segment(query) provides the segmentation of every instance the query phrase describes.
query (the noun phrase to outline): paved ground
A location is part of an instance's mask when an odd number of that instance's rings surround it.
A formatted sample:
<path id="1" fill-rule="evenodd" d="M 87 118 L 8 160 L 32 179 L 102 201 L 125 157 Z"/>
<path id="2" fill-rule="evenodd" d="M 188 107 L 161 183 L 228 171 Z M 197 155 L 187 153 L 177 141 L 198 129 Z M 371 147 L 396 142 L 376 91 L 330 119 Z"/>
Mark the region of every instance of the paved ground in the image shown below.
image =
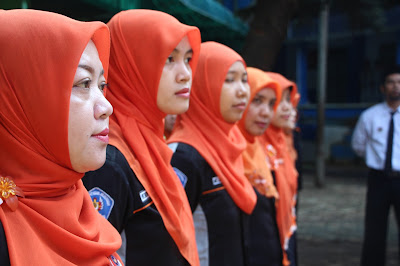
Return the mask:
<path id="1" fill-rule="evenodd" d="M 361 246 L 363 235 L 363 224 L 365 203 L 366 183 L 366 171 L 363 167 L 347 165 L 337 165 L 335 166 L 327 166 L 327 172 L 325 186 L 321 189 L 314 186 L 312 167 L 307 168 L 304 175 L 303 189 L 300 193 L 299 203 L 298 224 L 298 240 L 299 266 L 346 266 L 359 265 L 361 250 Z M 400 263 L 397 259 L 397 242 L 396 238 L 397 232 L 393 213 L 391 213 L 388 238 L 387 266 L 400 265 Z"/>

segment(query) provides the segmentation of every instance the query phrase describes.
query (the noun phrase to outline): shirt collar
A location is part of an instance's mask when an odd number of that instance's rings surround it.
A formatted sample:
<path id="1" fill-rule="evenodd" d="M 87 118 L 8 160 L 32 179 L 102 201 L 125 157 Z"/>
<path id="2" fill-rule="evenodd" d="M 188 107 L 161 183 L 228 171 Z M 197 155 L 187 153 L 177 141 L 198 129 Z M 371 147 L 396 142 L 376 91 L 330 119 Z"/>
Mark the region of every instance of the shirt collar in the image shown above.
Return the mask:
<path id="1" fill-rule="evenodd" d="M 388 111 L 389 112 L 394 112 L 392 111 L 399 112 L 400 112 L 400 106 L 396 109 L 394 110 L 388 105 L 386 101 L 384 103 L 384 109 Z"/>

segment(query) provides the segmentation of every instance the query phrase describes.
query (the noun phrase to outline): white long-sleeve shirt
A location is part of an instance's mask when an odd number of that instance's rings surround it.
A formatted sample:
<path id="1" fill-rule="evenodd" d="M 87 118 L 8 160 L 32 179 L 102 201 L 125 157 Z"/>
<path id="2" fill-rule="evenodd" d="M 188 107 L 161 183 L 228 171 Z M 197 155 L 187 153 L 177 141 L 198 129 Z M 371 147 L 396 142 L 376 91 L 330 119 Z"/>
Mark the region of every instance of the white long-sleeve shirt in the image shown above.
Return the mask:
<path id="1" fill-rule="evenodd" d="M 382 171 L 384 168 L 390 119 L 392 110 L 385 102 L 374 105 L 362 113 L 355 127 L 352 138 L 352 148 L 358 155 L 364 157 L 367 167 Z M 400 107 L 399 107 L 393 117 L 394 122 L 393 148 L 392 153 L 392 169 L 400 172 Z"/>

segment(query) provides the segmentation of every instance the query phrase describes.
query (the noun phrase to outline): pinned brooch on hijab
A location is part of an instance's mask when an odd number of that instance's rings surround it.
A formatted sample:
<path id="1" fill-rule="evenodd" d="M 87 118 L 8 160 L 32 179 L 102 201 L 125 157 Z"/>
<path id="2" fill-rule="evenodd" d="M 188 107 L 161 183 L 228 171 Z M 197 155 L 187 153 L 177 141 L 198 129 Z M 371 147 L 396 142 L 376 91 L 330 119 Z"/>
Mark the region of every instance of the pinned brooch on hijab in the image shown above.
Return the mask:
<path id="1" fill-rule="evenodd" d="M 11 178 L 12 177 L 6 177 L 0 176 L 0 205 L 4 202 L 6 203 L 9 208 L 13 211 L 17 210 L 18 204 L 18 198 L 16 197 L 25 197 L 23 192 L 15 183 Z"/>

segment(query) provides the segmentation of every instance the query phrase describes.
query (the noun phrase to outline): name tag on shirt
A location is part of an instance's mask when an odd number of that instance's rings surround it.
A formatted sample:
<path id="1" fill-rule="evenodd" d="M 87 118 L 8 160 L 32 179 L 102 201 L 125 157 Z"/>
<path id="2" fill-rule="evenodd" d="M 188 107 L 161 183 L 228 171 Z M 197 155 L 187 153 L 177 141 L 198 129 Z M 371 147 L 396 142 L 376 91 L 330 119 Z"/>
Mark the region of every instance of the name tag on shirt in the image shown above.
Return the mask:
<path id="1" fill-rule="evenodd" d="M 212 183 L 214 186 L 218 185 L 222 184 L 221 183 L 220 179 L 216 176 L 212 178 Z"/>
<path id="2" fill-rule="evenodd" d="M 140 198 L 143 203 L 149 199 L 149 196 L 146 190 L 143 190 L 139 192 L 139 194 Z"/>

